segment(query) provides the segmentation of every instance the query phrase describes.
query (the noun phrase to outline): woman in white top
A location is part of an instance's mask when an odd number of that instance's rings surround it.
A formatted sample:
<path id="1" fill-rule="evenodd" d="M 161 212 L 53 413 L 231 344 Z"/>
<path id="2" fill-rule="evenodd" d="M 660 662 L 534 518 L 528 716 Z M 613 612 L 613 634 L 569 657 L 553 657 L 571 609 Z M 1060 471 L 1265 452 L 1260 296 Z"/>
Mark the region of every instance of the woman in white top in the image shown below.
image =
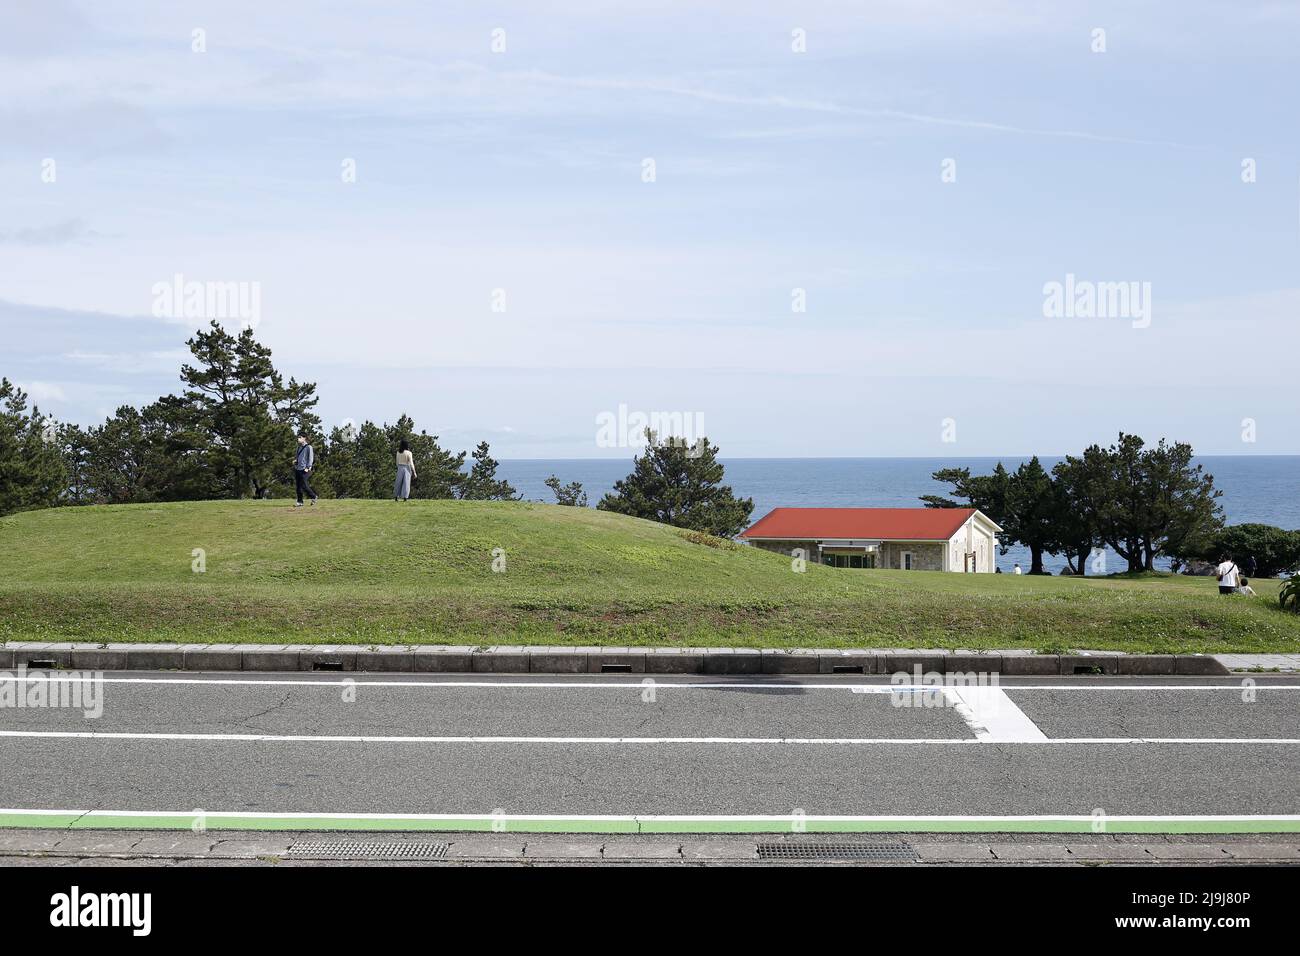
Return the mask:
<path id="1" fill-rule="evenodd" d="M 410 494 L 411 482 L 416 476 L 412 453 L 409 447 L 409 443 L 403 439 L 400 443 L 398 452 L 396 456 L 396 478 L 394 492 L 395 501 L 407 500 Z"/>

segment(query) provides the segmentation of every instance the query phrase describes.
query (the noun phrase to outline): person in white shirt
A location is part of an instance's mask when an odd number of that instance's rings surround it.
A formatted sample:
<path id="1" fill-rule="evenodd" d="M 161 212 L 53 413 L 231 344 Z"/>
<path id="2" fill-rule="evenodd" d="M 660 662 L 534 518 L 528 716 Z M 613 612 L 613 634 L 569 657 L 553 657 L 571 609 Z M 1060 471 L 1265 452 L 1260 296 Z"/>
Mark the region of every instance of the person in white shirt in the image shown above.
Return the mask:
<path id="1" fill-rule="evenodd" d="M 1017 563 L 1016 563 L 1013 570 L 1013 574 L 1019 575 L 1023 574 L 1021 566 Z"/>
<path id="2" fill-rule="evenodd" d="M 396 456 L 396 476 L 394 492 L 395 501 L 403 501 L 409 498 L 412 480 L 416 477 L 416 473 L 412 454 L 408 443 L 404 438 L 400 443 L 398 452 Z"/>
<path id="3" fill-rule="evenodd" d="M 1235 594 L 1238 586 L 1239 571 L 1235 563 L 1225 555 L 1215 569 L 1221 595 Z"/>
<path id="4" fill-rule="evenodd" d="M 1255 596 L 1256 592 L 1249 586 L 1249 579 L 1241 576 L 1239 585 L 1236 589 L 1235 593 L 1246 596 Z"/>

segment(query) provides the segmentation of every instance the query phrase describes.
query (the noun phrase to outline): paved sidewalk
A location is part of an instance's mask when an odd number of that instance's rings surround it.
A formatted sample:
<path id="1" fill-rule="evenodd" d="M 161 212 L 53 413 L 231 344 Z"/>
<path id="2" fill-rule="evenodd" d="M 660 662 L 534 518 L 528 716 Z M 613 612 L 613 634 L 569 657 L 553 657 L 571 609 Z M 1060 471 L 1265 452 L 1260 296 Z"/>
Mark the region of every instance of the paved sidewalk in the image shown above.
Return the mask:
<path id="1" fill-rule="evenodd" d="M 167 832 L 116 831 L 0 830 L 0 865 L 99 866 L 296 865 L 474 865 L 478 864 L 559 865 L 639 864 L 644 865 L 753 865 L 793 863 L 813 865 L 1242 865 L 1281 864 L 1300 865 L 1300 841 L 1292 834 L 1217 835 L 1212 837 L 1072 834 L 1055 841 L 1043 834 L 916 834 L 724 836 L 591 836 L 577 835 L 349 833 Z M 877 859 L 849 859 L 853 852 L 876 855 Z"/>
<path id="2" fill-rule="evenodd" d="M 1213 656 L 1231 671 L 1262 671 L 1300 672 L 1300 654 L 1221 654 Z"/>

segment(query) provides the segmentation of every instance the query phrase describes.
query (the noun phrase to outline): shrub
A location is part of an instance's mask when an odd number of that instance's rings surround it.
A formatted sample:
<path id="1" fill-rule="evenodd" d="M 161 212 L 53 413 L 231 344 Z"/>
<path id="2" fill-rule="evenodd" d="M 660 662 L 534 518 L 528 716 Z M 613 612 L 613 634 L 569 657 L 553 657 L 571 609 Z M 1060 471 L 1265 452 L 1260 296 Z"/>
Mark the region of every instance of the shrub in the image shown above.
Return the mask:
<path id="1" fill-rule="evenodd" d="M 1289 609 L 1300 613 L 1300 577 L 1291 577 L 1282 584 L 1279 594 L 1279 602 L 1283 609 Z"/>
<path id="2" fill-rule="evenodd" d="M 1276 577 L 1282 572 L 1295 570 L 1300 563 L 1300 533 L 1258 523 L 1247 523 L 1223 528 L 1199 543 L 1185 558 L 1198 558 L 1213 562 L 1226 554 L 1244 569 L 1249 558 L 1254 557 L 1256 564 L 1254 575 L 1262 577 Z"/>
<path id="3" fill-rule="evenodd" d="M 742 546 L 731 540 L 699 531 L 678 531 L 679 536 L 692 543 L 704 545 L 713 548 L 725 550 L 737 550 Z"/>

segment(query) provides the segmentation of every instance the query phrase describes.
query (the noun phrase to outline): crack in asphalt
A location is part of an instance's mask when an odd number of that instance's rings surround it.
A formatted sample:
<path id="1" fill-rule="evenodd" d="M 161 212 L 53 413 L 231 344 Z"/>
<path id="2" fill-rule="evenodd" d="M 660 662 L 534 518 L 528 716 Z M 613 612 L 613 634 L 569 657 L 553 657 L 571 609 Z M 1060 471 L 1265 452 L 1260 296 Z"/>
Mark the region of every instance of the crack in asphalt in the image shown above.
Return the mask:
<path id="1" fill-rule="evenodd" d="M 294 695 L 292 690 L 285 693 L 284 697 L 277 703 L 263 710 L 239 719 L 235 722 L 240 726 L 264 731 L 267 729 L 263 726 L 252 725 L 252 721 L 281 709 L 285 707 Z"/>
<path id="2" fill-rule="evenodd" d="M 95 807 L 84 811 L 66 825 L 66 835 L 54 844 L 54 849 L 58 849 L 67 838 L 68 840 L 75 831 L 76 824 L 94 811 Z"/>

